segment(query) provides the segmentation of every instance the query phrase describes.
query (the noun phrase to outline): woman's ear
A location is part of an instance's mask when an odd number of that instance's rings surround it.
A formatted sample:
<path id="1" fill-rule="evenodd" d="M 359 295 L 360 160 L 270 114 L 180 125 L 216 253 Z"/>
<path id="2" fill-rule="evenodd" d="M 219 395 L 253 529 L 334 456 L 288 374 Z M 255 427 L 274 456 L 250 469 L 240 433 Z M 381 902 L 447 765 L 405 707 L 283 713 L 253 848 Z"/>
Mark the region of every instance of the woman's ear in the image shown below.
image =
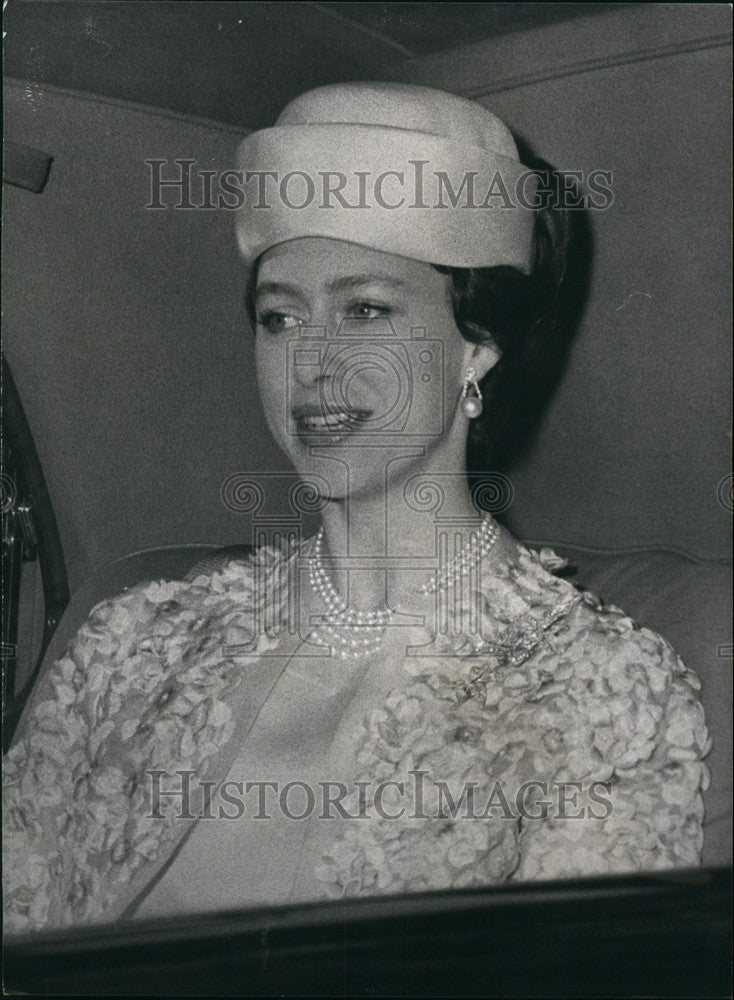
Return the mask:
<path id="1" fill-rule="evenodd" d="M 467 342 L 465 352 L 464 362 L 465 362 L 464 368 L 475 367 L 477 380 L 481 381 L 492 368 L 497 364 L 502 354 L 492 340 L 481 344 L 474 344 Z"/>

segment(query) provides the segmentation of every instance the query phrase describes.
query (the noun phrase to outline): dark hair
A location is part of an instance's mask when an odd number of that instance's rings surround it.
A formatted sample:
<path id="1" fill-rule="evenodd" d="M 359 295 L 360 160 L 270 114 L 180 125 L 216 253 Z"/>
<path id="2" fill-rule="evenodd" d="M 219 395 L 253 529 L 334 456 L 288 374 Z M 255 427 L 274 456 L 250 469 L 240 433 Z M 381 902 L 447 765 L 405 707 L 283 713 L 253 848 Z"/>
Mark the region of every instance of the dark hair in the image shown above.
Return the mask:
<path id="1" fill-rule="evenodd" d="M 483 471 L 507 468 L 527 445 L 563 367 L 574 326 L 562 303 L 571 235 L 568 210 L 558 206 L 554 197 L 543 197 L 535 214 L 531 269 L 529 275 L 509 266 L 465 269 L 433 265 L 437 271 L 451 276 L 451 298 L 455 321 L 464 338 L 473 343 L 493 342 L 501 353 L 501 358 L 480 383 L 484 404 L 481 416 L 470 421 L 466 461 L 470 479 Z M 557 174 L 546 164 L 535 160 L 545 195 L 552 194 Z"/>
<path id="2" fill-rule="evenodd" d="M 451 277 L 451 297 L 455 321 L 464 338 L 477 344 L 491 340 L 501 352 L 500 360 L 479 384 L 484 398 L 483 414 L 470 422 L 466 460 L 470 482 L 483 471 L 507 468 L 528 443 L 563 367 L 575 323 L 564 301 L 567 258 L 572 239 L 568 210 L 556 205 L 557 174 L 546 162 L 524 156 L 524 161 L 540 174 L 539 208 L 535 210 L 531 271 L 528 275 L 511 266 L 471 269 L 432 265 L 436 270 Z M 254 329 L 255 319 L 254 297 L 259 260 L 248 275 L 245 299 L 247 312 Z M 577 305 L 584 300 L 576 295 Z"/>

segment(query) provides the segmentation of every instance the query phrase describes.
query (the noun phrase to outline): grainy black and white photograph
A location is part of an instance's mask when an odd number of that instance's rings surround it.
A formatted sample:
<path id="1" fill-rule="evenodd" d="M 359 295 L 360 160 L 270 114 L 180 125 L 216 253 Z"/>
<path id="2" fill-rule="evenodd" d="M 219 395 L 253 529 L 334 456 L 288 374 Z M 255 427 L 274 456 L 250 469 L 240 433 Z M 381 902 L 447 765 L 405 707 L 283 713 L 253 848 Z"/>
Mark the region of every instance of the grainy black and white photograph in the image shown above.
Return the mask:
<path id="1" fill-rule="evenodd" d="M 224 996 L 731 997 L 732 643 L 731 200 L 731 5 L 722 3 L 244 2 L 240 0 L 3 0 L 2 402 L 3 986 L 6 996 Z"/>

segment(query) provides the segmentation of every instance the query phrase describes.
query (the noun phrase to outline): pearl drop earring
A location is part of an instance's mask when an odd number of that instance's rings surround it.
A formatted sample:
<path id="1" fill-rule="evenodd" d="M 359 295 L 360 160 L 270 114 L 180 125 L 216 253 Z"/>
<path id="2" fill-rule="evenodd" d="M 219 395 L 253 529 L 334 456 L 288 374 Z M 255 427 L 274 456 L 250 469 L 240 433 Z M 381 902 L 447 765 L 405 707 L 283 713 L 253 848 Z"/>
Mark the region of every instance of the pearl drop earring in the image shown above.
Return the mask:
<path id="1" fill-rule="evenodd" d="M 461 394 L 462 404 L 462 409 L 467 418 L 474 419 L 481 415 L 483 408 L 483 399 L 476 376 L 476 370 L 473 366 L 468 369 L 463 385 Z M 470 391 L 473 391 L 473 395 L 469 395 Z"/>

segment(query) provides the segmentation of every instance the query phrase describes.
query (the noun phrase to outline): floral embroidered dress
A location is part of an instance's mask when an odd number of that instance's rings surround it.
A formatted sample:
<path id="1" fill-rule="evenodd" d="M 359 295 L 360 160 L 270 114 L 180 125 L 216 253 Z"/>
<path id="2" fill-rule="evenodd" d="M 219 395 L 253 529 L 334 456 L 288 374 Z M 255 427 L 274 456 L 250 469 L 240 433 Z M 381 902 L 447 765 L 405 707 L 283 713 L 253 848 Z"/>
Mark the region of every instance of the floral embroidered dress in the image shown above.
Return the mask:
<path id="1" fill-rule="evenodd" d="M 338 713 L 324 743 L 350 790 L 343 803 L 371 813 L 368 818 L 302 824 L 296 864 L 273 902 L 443 888 L 696 865 L 700 859 L 708 740 L 697 680 L 664 639 L 554 574 L 564 563 L 549 550 L 534 552 L 501 531 L 478 590 L 441 631 L 429 631 L 411 654 L 379 665 L 390 682 L 351 702 L 359 714 Z M 284 553 L 265 547 L 251 557 L 181 581 L 143 583 L 95 607 L 63 656 L 40 681 L 4 767 L 4 897 L 6 929 L 13 932 L 114 920 L 145 912 L 145 900 L 164 899 L 166 883 L 187 885 L 186 872 L 218 852 L 220 835 L 192 804 L 187 815 L 174 794 L 152 803 L 151 775 L 189 771 L 216 789 L 251 752 L 267 755 L 268 739 L 250 744 L 290 671 L 309 680 L 309 659 L 293 659 L 304 639 L 292 629 L 294 566 L 309 552 L 310 540 Z M 212 861 L 221 881 L 211 898 L 248 905 L 246 891 Z M 444 785 L 439 810 L 417 801 L 427 779 Z M 449 796 L 470 788 L 476 795 L 471 818 Z M 258 865 L 246 842 L 235 868 L 246 887 L 248 862 Z M 566 788 L 560 811 L 551 791 Z M 237 840 L 231 822 L 220 836 Z"/>

